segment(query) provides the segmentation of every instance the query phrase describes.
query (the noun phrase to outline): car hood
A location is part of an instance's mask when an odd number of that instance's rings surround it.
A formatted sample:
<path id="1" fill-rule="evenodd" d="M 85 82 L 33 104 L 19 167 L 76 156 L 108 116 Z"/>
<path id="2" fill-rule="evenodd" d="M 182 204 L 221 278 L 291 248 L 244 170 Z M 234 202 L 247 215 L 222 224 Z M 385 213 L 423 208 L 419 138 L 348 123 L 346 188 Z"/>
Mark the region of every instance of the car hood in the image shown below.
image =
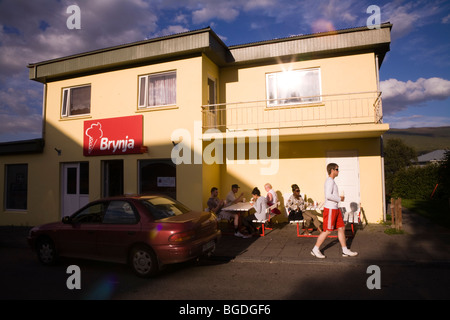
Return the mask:
<path id="1" fill-rule="evenodd" d="M 49 223 L 37 226 L 33 228 L 32 227 L 32 231 L 36 231 L 53 230 L 60 229 L 62 225 L 62 222 L 51 222 L 53 223 Z"/>

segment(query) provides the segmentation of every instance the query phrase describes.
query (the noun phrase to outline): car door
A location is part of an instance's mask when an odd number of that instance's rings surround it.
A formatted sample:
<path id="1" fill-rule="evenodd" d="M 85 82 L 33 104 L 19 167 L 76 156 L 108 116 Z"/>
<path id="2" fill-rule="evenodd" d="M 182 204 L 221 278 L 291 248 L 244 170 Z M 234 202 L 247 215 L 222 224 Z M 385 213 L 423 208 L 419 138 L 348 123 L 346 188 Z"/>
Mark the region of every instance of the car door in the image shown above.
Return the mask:
<path id="1" fill-rule="evenodd" d="M 61 255 L 65 256 L 85 258 L 91 258 L 95 259 L 97 256 L 97 241 L 98 231 L 101 226 L 105 210 L 105 202 L 96 202 L 83 208 L 70 217 L 72 218 L 65 224 L 63 229 L 59 231 L 59 250 Z"/>
<path id="2" fill-rule="evenodd" d="M 137 211 L 131 203 L 125 200 L 114 200 L 109 202 L 104 215 L 103 222 L 97 236 L 98 253 L 101 258 L 109 261 L 126 262 L 128 251 L 131 245 L 137 242 L 140 236 L 141 227 Z"/>

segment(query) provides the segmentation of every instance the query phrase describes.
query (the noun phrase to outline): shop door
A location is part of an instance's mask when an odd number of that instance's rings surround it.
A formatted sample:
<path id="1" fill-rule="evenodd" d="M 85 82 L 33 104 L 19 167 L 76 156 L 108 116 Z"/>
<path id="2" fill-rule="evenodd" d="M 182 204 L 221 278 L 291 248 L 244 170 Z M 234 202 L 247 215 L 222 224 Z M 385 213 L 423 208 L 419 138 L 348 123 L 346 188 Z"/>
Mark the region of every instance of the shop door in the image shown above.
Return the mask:
<path id="1" fill-rule="evenodd" d="M 344 191 L 345 200 L 339 204 L 340 207 L 345 207 L 346 212 L 351 212 L 355 205 L 359 208 L 360 202 L 360 191 L 359 168 L 359 161 L 357 151 L 332 151 L 327 153 L 327 163 L 336 163 L 339 167 L 339 175 L 335 179 L 335 181 L 338 186 L 340 193 Z"/>
<path id="2" fill-rule="evenodd" d="M 103 173 L 103 197 L 110 197 L 114 196 L 123 195 L 123 171 L 124 173 L 123 164 L 123 160 L 109 160 L 107 161 L 102 161 Z"/>
<path id="3" fill-rule="evenodd" d="M 83 162 L 79 163 L 62 164 L 62 178 L 62 217 L 71 215 L 89 202 L 89 162 Z"/>

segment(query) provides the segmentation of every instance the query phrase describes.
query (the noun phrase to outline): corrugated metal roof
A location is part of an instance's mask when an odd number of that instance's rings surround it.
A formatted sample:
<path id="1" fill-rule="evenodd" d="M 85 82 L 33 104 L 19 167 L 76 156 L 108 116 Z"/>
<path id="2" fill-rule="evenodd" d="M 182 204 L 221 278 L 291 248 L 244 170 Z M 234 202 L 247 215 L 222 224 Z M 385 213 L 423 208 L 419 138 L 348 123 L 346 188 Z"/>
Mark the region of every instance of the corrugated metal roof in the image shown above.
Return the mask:
<path id="1" fill-rule="evenodd" d="M 366 27 L 362 27 L 305 35 L 293 36 L 286 38 L 263 41 L 229 47 L 231 53 L 236 63 L 240 63 L 252 60 L 257 60 L 282 57 L 283 56 L 310 54 L 334 54 L 352 51 L 360 51 L 367 50 L 374 51 L 381 55 L 380 65 L 386 52 L 389 51 L 391 23 L 382 24 L 379 29 L 370 29 Z"/>
<path id="2" fill-rule="evenodd" d="M 229 57 L 228 49 L 219 37 L 209 27 L 203 29 L 151 39 L 126 44 L 64 57 L 31 64 L 27 65 L 30 70 L 29 78 L 41 82 L 45 82 L 60 78 L 72 76 L 85 73 L 102 72 L 108 69 L 128 67 L 134 65 L 148 63 L 156 60 L 167 59 L 196 54 L 206 53 L 219 65 L 225 63 Z"/>
<path id="3" fill-rule="evenodd" d="M 444 160 L 445 152 L 446 154 L 447 150 L 436 150 L 423 155 L 422 155 L 418 157 L 418 162 L 422 163 L 423 162 L 440 161 Z"/>
<path id="4" fill-rule="evenodd" d="M 28 65 L 30 79 L 44 83 L 50 81 L 82 75 L 152 63 L 156 61 L 175 59 L 186 56 L 206 54 L 212 61 L 221 66 L 243 63 L 250 63 L 262 60 L 313 53 L 316 57 L 320 55 L 333 55 L 364 50 L 376 52 L 380 55 L 380 66 L 386 52 L 389 51 L 391 24 L 385 23 L 378 29 L 370 29 L 366 27 L 362 27 L 305 35 L 293 36 L 280 39 L 275 39 L 240 45 L 227 47 L 210 27 L 131 43 L 40 62 Z"/>

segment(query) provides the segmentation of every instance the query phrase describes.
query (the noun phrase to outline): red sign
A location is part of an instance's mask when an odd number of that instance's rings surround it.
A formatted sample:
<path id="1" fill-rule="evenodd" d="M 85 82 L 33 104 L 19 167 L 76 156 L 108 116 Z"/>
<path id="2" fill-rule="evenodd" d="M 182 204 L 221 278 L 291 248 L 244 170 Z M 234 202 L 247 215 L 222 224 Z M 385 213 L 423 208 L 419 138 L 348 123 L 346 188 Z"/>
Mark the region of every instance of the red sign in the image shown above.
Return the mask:
<path id="1" fill-rule="evenodd" d="M 142 115 L 104 119 L 85 121 L 84 124 L 83 152 L 84 156 L 115 155 L 143 153 L 144 148 L 142 144 L 143 130 L 143 122 Z"/>

